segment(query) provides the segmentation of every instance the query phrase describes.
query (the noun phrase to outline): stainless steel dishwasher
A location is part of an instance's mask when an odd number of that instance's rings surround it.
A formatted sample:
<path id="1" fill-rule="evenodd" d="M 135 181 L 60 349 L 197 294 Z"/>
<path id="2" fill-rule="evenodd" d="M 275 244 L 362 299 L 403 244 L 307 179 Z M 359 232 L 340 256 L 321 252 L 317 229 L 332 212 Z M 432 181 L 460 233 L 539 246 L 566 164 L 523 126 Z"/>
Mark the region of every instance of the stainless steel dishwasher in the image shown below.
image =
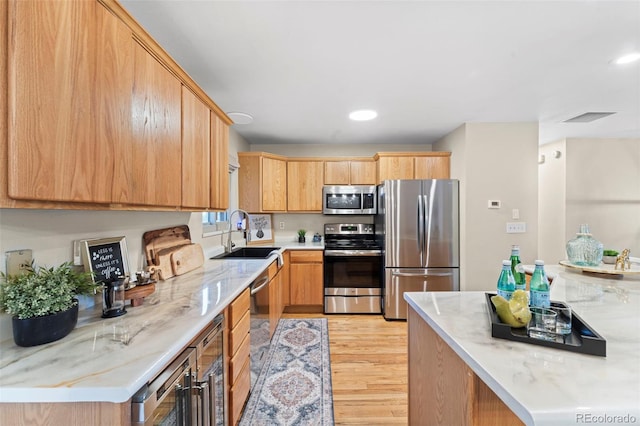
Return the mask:
<path id="1" fill-rule="evenodd" d="M 250 303 L 250 348 L 251 388 L 252 390 L 263 367 L 270 344 L 270 323 L 269 312 L 270 308 L 269 291 L 269 277 L 268 272 L 266 269 L 261 275 L 254 280 L 250 287 L 251 294 Z"/>

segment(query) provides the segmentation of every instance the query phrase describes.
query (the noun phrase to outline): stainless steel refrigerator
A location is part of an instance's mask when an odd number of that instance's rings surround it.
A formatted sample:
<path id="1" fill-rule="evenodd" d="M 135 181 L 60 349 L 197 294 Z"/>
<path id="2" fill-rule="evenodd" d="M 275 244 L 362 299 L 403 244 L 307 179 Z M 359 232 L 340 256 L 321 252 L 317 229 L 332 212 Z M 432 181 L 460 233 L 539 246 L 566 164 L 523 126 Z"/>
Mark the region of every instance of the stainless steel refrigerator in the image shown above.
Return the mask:
<path id="1" fill-rule="evenodd" d="M 386 319 L 407 319 L 407 305 L 404 299 L 404 292 L 429 291 L 459 291 L 459 180 L 435 179 L 433 180 L 387 180 L 378 186 L 378 212 L 375 218 L 375 226 L 376 238 L 382 243 L 385 269 L 383 288 L 383 314 Z"/>

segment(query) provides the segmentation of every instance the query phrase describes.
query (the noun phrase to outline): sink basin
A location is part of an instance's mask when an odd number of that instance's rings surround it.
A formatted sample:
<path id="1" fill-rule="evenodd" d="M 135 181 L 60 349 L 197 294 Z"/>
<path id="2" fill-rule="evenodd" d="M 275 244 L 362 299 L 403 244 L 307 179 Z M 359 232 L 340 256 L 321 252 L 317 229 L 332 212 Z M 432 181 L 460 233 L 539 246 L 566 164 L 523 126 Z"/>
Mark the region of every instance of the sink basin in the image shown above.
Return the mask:
<path id="1" fill-rule="evenodd" d="M 274 250 L 276 251 L 280 250 L 280 247 L 240 247 L 242 248 L 235 249 L 230 253 L 224 253 L 214 257 L 211 259 L 264 259 L 268 257 Z"/>

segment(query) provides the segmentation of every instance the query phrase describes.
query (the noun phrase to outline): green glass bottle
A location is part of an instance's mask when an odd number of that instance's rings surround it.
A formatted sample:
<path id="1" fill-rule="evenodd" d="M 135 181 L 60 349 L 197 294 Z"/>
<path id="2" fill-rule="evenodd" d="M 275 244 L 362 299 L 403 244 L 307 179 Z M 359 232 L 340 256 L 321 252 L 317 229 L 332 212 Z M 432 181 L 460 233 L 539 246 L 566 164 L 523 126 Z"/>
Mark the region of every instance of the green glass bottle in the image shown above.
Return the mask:
<path id="1" fill-rule="evenodd" d="M 526 290 L 526 279 L 524 269 L 521 263 L 519 256 L 519 245 L 512 245 L 510 261 L 511 261 L 511 270 L 514 277 L 516 290 Z"/>
<path id="2" fill-rule="evenodd" d="M 515 281 L 512 273 L 511 272 L 511 262 L 508 260 L 503 260 L 503 264 L 502 268 L 497 284 L 497 294 L 503 297 L 509 301 L 515 289 Z"/>
<path id="3" fill-rule="evenodd" d="M 530 306 L 533 307 L 550 308 L 550 298 L 549 294 L 550 288 L 548 279 L 544 270 L 544 261 L 540 260 L 535 260 L 535 268 L 530 283 Z"/>

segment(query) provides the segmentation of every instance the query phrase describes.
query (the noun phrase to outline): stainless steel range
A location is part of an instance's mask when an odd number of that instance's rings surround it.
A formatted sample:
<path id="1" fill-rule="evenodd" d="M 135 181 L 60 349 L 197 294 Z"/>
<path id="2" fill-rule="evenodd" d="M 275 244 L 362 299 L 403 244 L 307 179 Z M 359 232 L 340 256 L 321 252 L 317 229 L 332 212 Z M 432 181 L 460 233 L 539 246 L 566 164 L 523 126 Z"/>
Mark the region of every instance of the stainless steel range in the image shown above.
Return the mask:
<path id="1" fill-rule="evenodd" d="M 375 241 L 374 224 L 355 224 L 343 223 L 341 224 L 325 224 L 324 229 L 325 246 L 324 253 L 324 313 L 382 313 L 381 299 L 384 268 L 381 245 Z"/>

